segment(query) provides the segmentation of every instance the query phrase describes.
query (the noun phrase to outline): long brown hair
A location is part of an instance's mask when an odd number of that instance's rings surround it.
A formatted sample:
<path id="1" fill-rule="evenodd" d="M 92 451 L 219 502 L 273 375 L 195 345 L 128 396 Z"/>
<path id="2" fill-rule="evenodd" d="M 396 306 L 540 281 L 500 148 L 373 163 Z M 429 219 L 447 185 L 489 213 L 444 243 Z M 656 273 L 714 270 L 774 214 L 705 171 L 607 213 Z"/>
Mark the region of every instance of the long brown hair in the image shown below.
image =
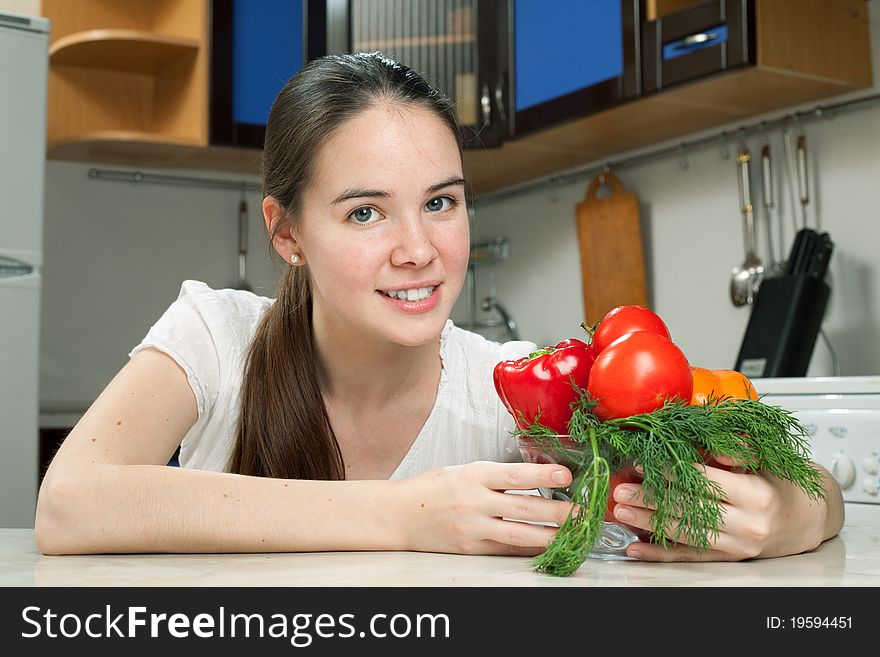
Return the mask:
<path id="1" fill-rule="evenodd" d="M 293 267 L 288 264 L 276 290 L 276 298 L 259 323 L 246 360 L 235 443 L 228 467 L 229 472 L 258 476 L 304 479 L 345 479 L 345 471 L 342 455 L 323 401 L 312 337 L 312 289 L 308 266 Z M 262 162 L 262 195 L 274 197 L 284 211 L 284 216 L 275 222 L 270 235 L 271 243 L 283 228 L 296 224 L 300 216 L 303 192 L 313 180 L 316 156 L 321 147 L 343 123 L 383 100 L 430 109 L 449 126 L 461 148 L 461 138 L 453 104 L 410 68 L 375 53 L 329 55 L 310 62 L 282 88 L 274 102 L 267 123 Z"/>

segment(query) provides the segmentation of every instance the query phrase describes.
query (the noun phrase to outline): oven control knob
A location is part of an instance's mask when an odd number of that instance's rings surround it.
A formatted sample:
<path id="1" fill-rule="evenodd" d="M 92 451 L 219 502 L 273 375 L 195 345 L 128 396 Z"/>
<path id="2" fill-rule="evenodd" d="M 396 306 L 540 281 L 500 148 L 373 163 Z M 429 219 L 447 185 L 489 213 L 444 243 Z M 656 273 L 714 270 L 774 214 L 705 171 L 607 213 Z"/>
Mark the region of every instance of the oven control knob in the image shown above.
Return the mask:
<path id="1" fill-rule="evenodd" d="M 878 480 L 870 478 L 866 478 L 862 480 L 862 490 L 866 493 L 873 496 L 877 496 L 880 492 L 880 486 L 878 486 Z"/>
<path id="2" fill-rule="evenodd" d="M 862 459 L 862 466 L 866 473 L 873 475 L 877 475 L 880 470 L 880 465 L 876 456 L 869 456 Z"/>
<path id="3" fill-rule="evenodd" d="M 840 452 L 831 458 L 829 470 L 842 489 L 846 489 L 852 486 L 855 481 L 856 475 L 856 466 L 852 459 L 844 453 Z"/>

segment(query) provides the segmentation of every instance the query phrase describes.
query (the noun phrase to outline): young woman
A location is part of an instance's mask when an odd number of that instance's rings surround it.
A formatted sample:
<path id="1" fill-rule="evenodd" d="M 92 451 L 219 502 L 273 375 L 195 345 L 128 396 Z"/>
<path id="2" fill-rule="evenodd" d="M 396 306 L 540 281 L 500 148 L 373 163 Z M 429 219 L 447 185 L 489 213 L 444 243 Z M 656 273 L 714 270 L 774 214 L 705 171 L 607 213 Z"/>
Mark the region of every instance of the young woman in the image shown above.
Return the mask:
<path id="1" fill-rule="evenodd" d="M 500 345 L 454 327 L 447 317 L 463 285 L 469 253 L 469 231 L 459 136 L 452 105 L 413 71 L 376 54 L 330 56 L 311 62 L 283 88 L 270 111 L 263 157 L 263 215 L 272 244 L 286 264 L 274 301 L 238 290 L 214 290 L 190 280 L 64 442 L 46 474 L 39 497 L 35 526 L 37 543 L 44 553 L 394 550 L 533 555 L 544 550 L 556 530 L 542 523 L 562 523 L 570 508 L 563 502 L 503 492 L 568 485 L 572 474 L 557 465 L 523 464 L 509 432 L 514 425 L 494 392 L 491 373 L 496 362 L 528 353 L 536 345 L 519 341 Z M 727 493 L 726 523 L 711 552 L 697 556 L 685 545 L 665 552 L 651 545 L 631 545 L 632 555 L 648 559 L 735 559 L 786 554 L 811 549 L 837 532 L 843 519 L 840 493 L 828 477 L 828 503 L 811 502 L 787 482 L 707 468 Z M 615 492 L 621 521 L 647 528 L 651 513 L 623 485 Z M 180 469 L 164 466 L 180 444 Z"/>

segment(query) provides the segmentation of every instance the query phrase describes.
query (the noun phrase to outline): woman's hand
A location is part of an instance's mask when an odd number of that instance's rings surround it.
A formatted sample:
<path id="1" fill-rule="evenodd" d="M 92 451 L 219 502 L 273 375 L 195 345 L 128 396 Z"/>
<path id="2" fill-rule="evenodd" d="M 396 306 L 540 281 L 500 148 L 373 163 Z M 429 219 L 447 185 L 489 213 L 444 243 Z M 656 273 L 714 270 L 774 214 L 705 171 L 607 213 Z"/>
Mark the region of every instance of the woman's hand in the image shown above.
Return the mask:
<path id="1" fill-rule="evenodd" d="M 404 512 L 402 516 L 404 536 L 404 550 L 470 554 L 522 555 L 532 556 L 544 552 L 558 528 L 528 523 L 563 523 L 571 508 L 570 504 L 533 495 L 505 494 L 504 490 L 525 490 L 568 486 L 571 482 L 571 472 L 563 466 L 547 464 L 477 462 L 468 464 L 434 469 L 404 481 Z"/>
<path id="2" fill-rule="evenodd" d="M 716 457 L 715 461 L 723 467 L 704 466 L 707 477 L 720 485 L 723 491 L 724 523 L 718 536 L 710 539 L 711 549 L 700 553 L 690 545 L 672 544 L 668 549 L 653 543 L 633 543 L 627 550 L 628 556 L 648 561 L 732 561 L 789 555 L 811 550 L 838 532 L 843 523 L 843 504 L 839 486 L 823 468 L 814 465 L 823 475 L 826 496 L 825 500 L 810 499 L 804 492 L 792 483 L 767 474 L 746 474 L 726 468 L 736 466 L 730 458 Z M 640 484 L 621 484 L 613 491 L 616 519 L 626 524 L 650 531 L 653 511 L 642 501 Z"/>

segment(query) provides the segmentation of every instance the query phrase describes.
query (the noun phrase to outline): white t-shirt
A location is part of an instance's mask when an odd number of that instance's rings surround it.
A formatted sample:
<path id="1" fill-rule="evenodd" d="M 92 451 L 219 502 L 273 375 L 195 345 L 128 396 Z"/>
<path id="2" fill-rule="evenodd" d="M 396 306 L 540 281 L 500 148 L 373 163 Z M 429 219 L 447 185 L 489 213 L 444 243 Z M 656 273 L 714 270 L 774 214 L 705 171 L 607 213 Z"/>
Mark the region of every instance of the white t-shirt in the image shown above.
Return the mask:
<path id="1" fill-rule="evenodd" d="M 180 466 L 215 471 L 225 471 L 233 448 L 240 401 L 240 392 L 247 353 L 260 319 L 273 300 L 247 291 L 231 289 L 212 290 L 205 283 L 189 280 L 182 284 L 179 296 L 130 353 L 130 357 L 146 348 L 155 348 L 171 356 L 186 373 L 197 402 L 198 419 L 182 440 L 179 457 Z M 434 407 L 413 444 L 392 475 L 391 479 L 407 478 L 433 468 L 482 460 L 509 462 L 522 460 L 511 433 L 514 421 L 498 398 L 492 379 L 493 368 L 498 361 L 523 357 L 536 348 L 534 342 L 518 341 L 499 344 L 456 327 L 448 320 L 440 335 L 441 376 Z"/>

